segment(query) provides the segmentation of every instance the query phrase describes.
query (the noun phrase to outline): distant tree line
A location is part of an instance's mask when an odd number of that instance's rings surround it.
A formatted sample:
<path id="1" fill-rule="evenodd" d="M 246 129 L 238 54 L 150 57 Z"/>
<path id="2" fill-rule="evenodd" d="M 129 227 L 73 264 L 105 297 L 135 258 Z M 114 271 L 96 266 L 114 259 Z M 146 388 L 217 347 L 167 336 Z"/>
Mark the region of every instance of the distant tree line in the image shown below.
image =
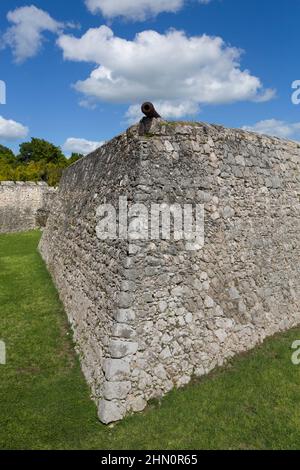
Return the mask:
<path id="1" fill-rule="evenodd" d="M 15 155 L 12 150 L 0 144 L 0 181 L 33 181 L 38 182 L 43 181 L 47 183 L 51 186 L 57 186 L 61 177 L 63 170 L 84 156 L 80 154 L 73 153 L 70 158 L 66 158 L 60 148 L 42 139 L 32 138 L 30 142 L 26 142 L 20 145 L 19 154 Z"/>

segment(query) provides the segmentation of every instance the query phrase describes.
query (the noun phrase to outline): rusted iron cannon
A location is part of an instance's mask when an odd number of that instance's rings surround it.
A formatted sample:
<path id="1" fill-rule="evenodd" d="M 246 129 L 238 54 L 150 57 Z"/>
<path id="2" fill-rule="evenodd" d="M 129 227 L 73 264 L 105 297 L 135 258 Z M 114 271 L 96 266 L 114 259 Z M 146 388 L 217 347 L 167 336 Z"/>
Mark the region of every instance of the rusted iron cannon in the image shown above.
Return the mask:
<path id="1" fill-rule="evenodd" d="M 161 117 L 157 112 L 155 109 L 154 105 L 150 102 L 146 102 L 142 105 L 141 109 L 143 113 L 146 117 L 151 119 L 154 118 L 159 118 Z"/>

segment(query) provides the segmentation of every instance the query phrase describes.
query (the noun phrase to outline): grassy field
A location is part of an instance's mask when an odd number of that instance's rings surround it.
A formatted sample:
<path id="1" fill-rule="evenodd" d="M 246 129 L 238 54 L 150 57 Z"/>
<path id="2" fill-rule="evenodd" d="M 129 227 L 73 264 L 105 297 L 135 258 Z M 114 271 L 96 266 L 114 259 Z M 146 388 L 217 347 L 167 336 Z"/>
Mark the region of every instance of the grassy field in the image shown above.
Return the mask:
<path id="1" fill-rule="evenodd" d="M 71 337 L 62 306 L 44 265 L 36 250 L 40 235 L 37 231 L 24 234 L 0 236 L 0 338 L 7 344 L 7 365 L 0 365 L 0 449 L 234 449 L 300 449 L 300 368 L 291 364 L 291 343 L 300 337 L 300 330 L 295 330 L 271 339 L 251 353 L 233 360 L 226 368 L 218 370 L 208 377 L 181 390 L 174 391 L 161 401 L 150 405 L 144 413 L 129 417 L 112 428 L 101 425 L 97 420 L 96 408 L 89 398 L 89 394 L 76 357 L 73 352 Z"/>

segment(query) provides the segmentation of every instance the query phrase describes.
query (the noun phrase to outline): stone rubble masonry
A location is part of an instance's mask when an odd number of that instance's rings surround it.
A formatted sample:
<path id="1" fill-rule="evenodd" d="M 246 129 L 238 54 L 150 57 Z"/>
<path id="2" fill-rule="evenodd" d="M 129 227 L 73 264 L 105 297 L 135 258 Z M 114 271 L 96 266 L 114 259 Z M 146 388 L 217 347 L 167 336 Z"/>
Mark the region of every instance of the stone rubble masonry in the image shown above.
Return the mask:
<path id="1" fill-rule="evenodd" d="M 155 119 L 147 135 L 141 135 L 137 125 L 64 171 L 59 192 L 40 245 L 40 251 L 56 283 L 71 323 L 84 374 L 91 388 L 93 397 L 99 405 L 99 419 L 107 424 L 122 419 L 126 414 L 143 410 L 150 399 L 162 396 L 173 388 L 185 386 L 192 378 L 204 375 L 238 353 L 249 350 L 269 336 L 300 324 L 300 145 L 294 142 L 201 123 L 170 123 Z M 205 204 L 205 245 L 197 251 L 187 251 L 184 241 L 164 240 L 128 241 L 119 239 L 102 241 L 96 237 L 97 207 L 107 202 L 118 208 L 119 196 L 127 196 L 129 204 L 142 203 L 149 207 L 151 203 Z"/>
<path id="2" fill-rule="evenodd" d="M 6 182 L 0 182 L 0 233 L 5 233 L 27 231 L 42 227 L 46 224 L 46 220 L 52 203 L 56 194 L 56 189 L 48 186 L 46 183 L 24 182 L 16 182 L 8 181 Z"/>

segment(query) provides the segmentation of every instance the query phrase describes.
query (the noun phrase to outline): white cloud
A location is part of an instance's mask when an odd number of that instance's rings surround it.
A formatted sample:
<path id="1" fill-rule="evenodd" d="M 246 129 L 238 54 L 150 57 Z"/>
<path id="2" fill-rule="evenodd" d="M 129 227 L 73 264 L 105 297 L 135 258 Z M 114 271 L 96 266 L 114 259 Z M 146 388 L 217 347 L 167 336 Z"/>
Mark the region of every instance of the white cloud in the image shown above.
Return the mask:
<path id="1" fill-rule="evenodd" d="M 97 107 L 96 103 L 92 100 L 87 99 L 83 99 L 79 101 L 79 105 L 83 108 L 90 109 L 88 110 L 93 110 L 97 108 Z"/>
<path id="2" fill-rule="evenodd" d="M 0 138 L 6 140 L 16 140 L 25 138 L 28 135 L 29 129 L 21 124 L 13 120 L 8 120 L 0 116 Z"/>
<path id="3" fill-rule="evenodd" d="M 3 43 L 2 47 L 11 46 L 16 63 L 21 63 L 27 59 L 36 55 L 40 49 L 44 38 L 43 33 L 47 31 L 57 34 L 61 34 L 64 24 L 56 21 L 46 12 L 32 5 L 15 9 L 15 10 L 8 13 L 7 18 L 13 25 L 7 29 L 3 37 Z"/>
<path id="4" fill-rule="evenodd" d="M 115 36 L 110 28 L 104 25 L 98 28 L 89 29 L 80 39 L 70 35 L 62 35 L 58 40 L 58 45 L 62 48 L 65 60 L 94 62 L 97 66 L 86 80 L 79 81 L 74 85 L 76 89 L 84 94 L 86 99 L 118 103 L 127 103 L 136 104 L 146 100 L 164 102 L 164 107 L 181 105 L 182 113 L 177 113 L 176 117 L 184 116 L 191 107 L 195 110 L 198 106 L 210 104 L 222 104 L 246 100 L 261 101 L 270 99 L 274 94 L 274 90 L 265 90 L 259 78 L 253 75 L 247 70 L 242 70 L 240 64 L 241 50 L 226 45 L 221 37 L 211 37 L 206 35 L 189 37 L 183 32 L 172 29 L 163 34 L 150 30 L 138 33 L 132 41 Z M 133 112 L 131 107 L 129 114 Z"/>
<path id="5" fill-rule="evenodd" d="M 86 155 L 94 151 L 105 143 L 102 141 L 99 142 L 86 140 L 87 139 L 77 138 L 73 138 L 73 137 L 67 139 L 63 146 L 63 150 L 68 153 L 79 153 L 85 155 Z"/>
<path id="6" fill-rule="evenodd" d="M 257 103 L 263 103 L 271 100 L 276 97 L 276 93 L 277 93 L 275 89 L 266 89 L 264 93 L 258 95 L 253 101 Z"/>
<path id="7" fill-rule="evenodd" d="M 186 2 L 186 0 L 85 0 L 86 6 L 93 14 L 100 13 L 107 18 L 112 18 L 120 16 L 133 20 L 143 20 L 149 17 L 154 17 L 160 13 L 165 12 L 169 12 L 174 13 L 180 10 Z M 207 3 L 211 0 L 200 0 L 200 3 Z"/>
<path id="8" fill-rule="evenodd" d="M 300 140 L 300 122 L 293 123 L 289 123 L 284 121 L 273 119 L 267 120 L 262 120 L 251 126 L 243 126 L 243 130 L 256 132 L 261 134 L 265 134 L 279 137 Z"/>

